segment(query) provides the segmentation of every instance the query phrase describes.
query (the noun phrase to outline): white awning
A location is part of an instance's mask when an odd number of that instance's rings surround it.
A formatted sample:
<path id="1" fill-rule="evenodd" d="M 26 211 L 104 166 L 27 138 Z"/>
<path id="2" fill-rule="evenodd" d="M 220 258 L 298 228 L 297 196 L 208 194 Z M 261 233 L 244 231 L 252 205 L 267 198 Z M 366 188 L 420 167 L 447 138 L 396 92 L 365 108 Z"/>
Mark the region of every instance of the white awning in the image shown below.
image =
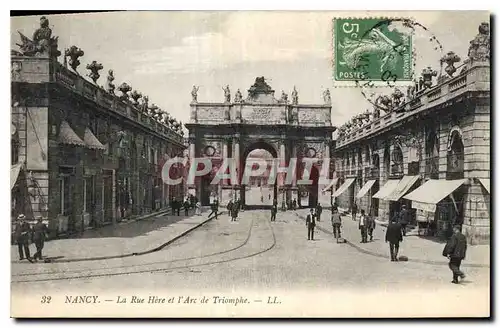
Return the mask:
<path id="1" fill-rule="evenodd" d="M 405 195 L 412 186 L 416 183 L 419 178 L 419 176 L 404 176 L 399 182 L 398 184 L 390 194 L 386 197 L 384 197 L 385 200 L 394 201 L 399 201 L 399 199 Z"/>
<path id="2" fill-rule="evenodd" d="M 63 144 L 73 145 L 80 146 L 85 146 L 85 144 L 74 131 L 70 126 L 68 122 L 64 120 L 61 124 L 59 135 L 59 142 Z"/>
<path id="3" fill-rule="evenodd" d="M 355 180 L 355 178 L 348 178 L 332 195 L 332 197 L 337 197 L 339 196 L 347 190 L 352 184 Z"/>
<path id="4" fill-rule="evenodd" d="M 84 140 L 86 147 L 92 149 L 105 150 L 106 148 L 97 138 L 88 127 L 85 129 Z"/>
<path id="5" fill-rule="evenodd" d="M 403 198 L 407 199 L 412 201 L 412 208 L 420 209 L 425 211 L 434 212 L 436 209 L 436 204 L 452 193 L 467 181 L 467 179 L 460 179 L 458 180 L 429 180 L 421 186 Z"/>
<path id="6" fill-rule="evenodd" d="M 490 193 L 490 179 L 488 179 L 480 178 L 479 180 L 488 193 Z"/>
<path id="7" fill-rule="evenodd" d="M 20 163 L 11 166 L 11 181 L 10 179 L 11 185 L 11 190 L 12 190 L 17 181 L 20 171 L 22 167 L 22 163 Z"/>
<path id="8" fill-rule="evenodd" d="M 326 192 L 327 191 L 336 185 L 338 181 L 338 178 L 334 178 L 334 180 L 333 178 L 329 185 L 322 190 L 322 192 Z"/>
<path id="9" fill-rule="evenodd" d="M 400 180 L 388 180 L 384 185 L 376 194 L 372 196 L 372 198 L 376 198 L 383 199 L 393 192 L 393 191 L 397 186 Z"/>
<path id="10" fill-rule="evenodd" d="M 377 180 L 368 180 L 360 190 L 356 196 L 356 198 L 362 198 L 372 187 L 376 181 Z"/>

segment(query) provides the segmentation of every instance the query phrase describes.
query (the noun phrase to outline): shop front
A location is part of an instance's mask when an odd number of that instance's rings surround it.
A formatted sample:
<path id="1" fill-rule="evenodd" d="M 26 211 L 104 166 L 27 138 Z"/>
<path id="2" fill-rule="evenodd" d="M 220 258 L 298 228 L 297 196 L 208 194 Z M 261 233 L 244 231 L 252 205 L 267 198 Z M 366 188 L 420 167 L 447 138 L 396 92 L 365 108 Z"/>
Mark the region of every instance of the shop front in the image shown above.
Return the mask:
<path id="1" fill-rule="evenodd" d="M 411 205 L 417 212 L 417 220 L 421 225 L 426 226 L 429 234 L 436 234 L 444 239 L 450 236 L 453 225 L 462 225 L 464 216 L 464 199 L 466 186 L 468 179 L 458 179 L 456 180 L 429 180 L 422 185 L 404 197 L 404 199 L 411 201 Z"/>

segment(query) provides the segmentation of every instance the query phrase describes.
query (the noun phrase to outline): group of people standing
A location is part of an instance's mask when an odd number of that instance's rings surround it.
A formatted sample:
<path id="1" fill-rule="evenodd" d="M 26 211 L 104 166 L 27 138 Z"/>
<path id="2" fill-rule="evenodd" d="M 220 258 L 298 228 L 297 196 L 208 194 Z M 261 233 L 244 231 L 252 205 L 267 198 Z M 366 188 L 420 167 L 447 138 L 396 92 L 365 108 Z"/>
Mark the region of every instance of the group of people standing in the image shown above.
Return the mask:
<path id="1" fill-rule="evenodd" d="M 19 260 L 27 259 L 31 263 L 38 260 L 42 260 L 42 251 L 44 247 L 45 240 L 47 239 L 48 231 L 47 226 L 42 221 L 42 217 L 37 217 L 37 221 L 32 228 L 26 219 L 23 213 L 18 216 L 14 231 L 14 239 L 18 246 Z M 35 244 L 36 250 L 35 254 L 31 258 L 30 249 L 30 245 L 32 242 Z"/>
<path id="2" fill-rule="evenodd" d="M 238 217 L 239 212 L 241 209 L 241 203 L 239 199 L 235 200 L 237 201 L 230 200 L 227 206 L 227 209 L 231 218 L 231 221 L 236 221 Z"/>

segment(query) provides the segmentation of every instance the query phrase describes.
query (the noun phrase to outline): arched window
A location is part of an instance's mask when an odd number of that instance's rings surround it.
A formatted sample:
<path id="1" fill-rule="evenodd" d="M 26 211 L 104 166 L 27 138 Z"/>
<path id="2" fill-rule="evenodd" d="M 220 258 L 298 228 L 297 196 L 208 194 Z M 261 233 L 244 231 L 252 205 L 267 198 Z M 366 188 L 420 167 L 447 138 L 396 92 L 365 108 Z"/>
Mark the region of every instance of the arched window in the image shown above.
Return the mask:
<path id="1" fill-rule="evenodd" d="M 438 136 L 435 130 L 431 129 L 426 137 L 425 146 L 425 157 L 426 155 L 425 164 L 425 171 L 426 177 L 433 179 L 439 179 L 439 141 Z"/>
<path id="2" fill-rule="evenodd" d="M 450 134 L 448 145 L 447 168 L 447 179 L 460 179 L 464 177 L 464 147 L 461 134 L 459 130 L 453 130 Z"/>
<path id="3" fill-rule="evenodd" d="M 11 137 L 11 165 L 17 164 L 19 161 L 19 140 L 17 134 L 16 134 Z"/>
<path id="4" fill-rule="evenodd" d="M 391 174 L 394 175 L 401 175 L 403 172 L 403 154 L 400 146 L 395 144 L 391 156 L 392 161 Z"/>
<path id="5" fill-rule="evenodd" d="M 390 174 L 391 170 L 391 166 L 390 151 L 389 146 L 386 146 L 384 150 L 384 157 L 383 159 L 384 163 L 384 167 L 385 175 L 387 178 Z"/>

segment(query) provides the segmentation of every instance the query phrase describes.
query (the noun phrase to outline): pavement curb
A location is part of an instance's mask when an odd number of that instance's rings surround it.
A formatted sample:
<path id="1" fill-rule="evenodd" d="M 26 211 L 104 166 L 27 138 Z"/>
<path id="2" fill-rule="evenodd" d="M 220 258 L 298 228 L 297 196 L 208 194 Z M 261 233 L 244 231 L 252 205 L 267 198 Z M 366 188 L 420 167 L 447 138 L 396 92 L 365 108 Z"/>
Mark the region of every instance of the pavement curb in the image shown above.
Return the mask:
<path id="1" fill-rule="evenodd" d="M 344 238 L 347 244 L 362 253 L 369 255 L 387 259 L 389 258 L 389 256 L 367 249 L 355 244 Z M 437 265 L 448 265 L 448 261 L 443 261 L 425 260 L 416 258 L 414 259 L 409 259 L 410 262 L 422 263 L 426 264 Z M 473 263 L 463 263 L 461 267 L 487 268 L 490 268 L 490 265 L 485 264 Z M 298 217 L 304 220 L 307 219 L 301 214 L 295 213 Z M 326 233 L 330 233 L 329 231 L 317 226 L 321 230 Z"/>
<path id="2" fill-rule="evenodd" d="M 64 263 L 75 262 L 94 261 L 112 259 L 124 258 L 128 257 L 145 255 L 159 251 L 177 240 L 193 231 L 208 222 L 214 219 L 214 217 L 206 219 L 176 236 L 172 238 L 160 245 L 152 249 L 144 251 L 115 255 L 95 257 L 84 258 L 64 259 L 58 259 L 46 261 L 46 262 L 51 263 Z M 218 216 L 222 215 L 225 212 L 219 212 Z M 156 215 L 160 215 L 160 212 L 157 212 Z M 152 217 L 153 215 L 149 216 Z"/>

